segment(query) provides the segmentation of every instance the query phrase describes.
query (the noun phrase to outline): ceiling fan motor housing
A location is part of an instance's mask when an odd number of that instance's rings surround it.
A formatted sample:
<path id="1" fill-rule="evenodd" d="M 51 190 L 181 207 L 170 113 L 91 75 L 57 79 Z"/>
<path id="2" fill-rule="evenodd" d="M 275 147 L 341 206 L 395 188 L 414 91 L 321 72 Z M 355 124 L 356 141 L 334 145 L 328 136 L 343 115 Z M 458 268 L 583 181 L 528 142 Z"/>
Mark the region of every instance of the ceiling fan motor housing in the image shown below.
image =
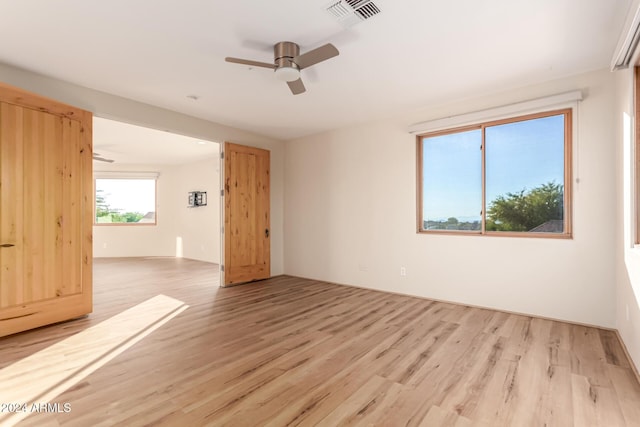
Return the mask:
<path id="1" fill-rule="evenodd" d="M 300 49 L 298 44 L 291 42 L 284 41 L 286 42 L 280 42 L 274 45 L 274 52 L 275 64 L 278 68 L 282 66 L 289 67 L 293 66 L 297 68 L 297 65 L 291 60 L 300 54 Z"/>

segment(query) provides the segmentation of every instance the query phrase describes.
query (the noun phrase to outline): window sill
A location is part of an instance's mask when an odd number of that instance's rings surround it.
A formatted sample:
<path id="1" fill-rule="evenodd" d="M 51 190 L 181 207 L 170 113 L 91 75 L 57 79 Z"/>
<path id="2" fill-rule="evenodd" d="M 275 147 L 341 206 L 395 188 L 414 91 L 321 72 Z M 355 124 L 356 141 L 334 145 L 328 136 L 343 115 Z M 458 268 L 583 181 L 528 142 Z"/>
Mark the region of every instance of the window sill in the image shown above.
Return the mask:
<path id="1" fill-rule="evenodd" d="M 416 234 L 431 235 L 444 235 L 467 236 L 507 237 L 526 238 L 533 238 L 554 239 L 569 240 L 573 239 L 572 234 L 562 233 L 527 233 L 505 232 L 484 232 L 486 233 L 466 231 L 442 230 L 419 230 Z M 638 252 L 640 255 L 640 246 L 638 246 Z"/>
<path id="2" fill-rule="evenodd" d="M 156 223 L 95 223 L 92 225 L 97 226 L 104 226 L 108 227 L 117 226 L 123 226 L 127 227 L 136 226 L 144 227 L 151 226 L 155 226 L 158 224 Z"/>

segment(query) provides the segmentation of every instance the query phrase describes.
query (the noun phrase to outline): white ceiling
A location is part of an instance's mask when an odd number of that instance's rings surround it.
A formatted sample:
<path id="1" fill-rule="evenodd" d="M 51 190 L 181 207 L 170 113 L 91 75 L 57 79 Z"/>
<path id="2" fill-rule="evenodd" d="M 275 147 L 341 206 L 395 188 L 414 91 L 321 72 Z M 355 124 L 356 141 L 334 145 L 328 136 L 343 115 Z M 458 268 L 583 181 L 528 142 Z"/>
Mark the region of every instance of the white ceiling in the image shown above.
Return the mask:
<path id="1" fill-rule="evenodd" d="M 178 0 L 0 0 L 0 61 L 15 66 L 78 84 L 279 139 L 290 139 L 355 123 L 395 116 L 414 109 L 536 83 L 608 66 L 631 0 L 374 0 L 383 13 L 346 30 L 323 10 L 330 0 Z M 339 56 L 301 72 L 308 92 L 294 97 L 285 84 L 276 80 L 270 70 L 225 63 L 225 55 L 271 62 L 273 43 L 286 40 L 299 43 L 303 52 L 330 41 L 341 51 Z M 197 102 L 187 95 L 199 96 Z"/>
<path id="2" fill-rule="evenodd" d="M 162 131 L 95 117 L 93 121 L 93 146 L 94 152 L 104 158 L 111 159 L 117 164 L 156 165 L 172 165 L 190 163 L 219 156 L 219 144 L 214 142 L 206 141 Z M 105 164 L 94 160 L 94 166 L 100 166 Z"/>

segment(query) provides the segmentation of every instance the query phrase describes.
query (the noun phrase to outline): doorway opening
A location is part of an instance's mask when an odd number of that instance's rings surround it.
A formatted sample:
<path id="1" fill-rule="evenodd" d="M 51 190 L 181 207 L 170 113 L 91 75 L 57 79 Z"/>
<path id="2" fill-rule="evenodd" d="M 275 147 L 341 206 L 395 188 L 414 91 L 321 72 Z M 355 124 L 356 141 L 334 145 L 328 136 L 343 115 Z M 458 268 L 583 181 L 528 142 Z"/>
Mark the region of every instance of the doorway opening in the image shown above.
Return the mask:
<path id="1" fill-rule="evenodd" d="M 93 234 L 93 259 L 105 258 L 144 257 L 170 257 L 183 258 L 220 265 L 221 255 L 220 198 L 216 197 L 220 188 L 220 147 L 219 143 L 111 120 L 94 117 L 93 126 L 93 144 L 94 156 L 93 165 L 95 198 Z M 207 202 L 195 205 L 190 199 L 194 192 Z"/>

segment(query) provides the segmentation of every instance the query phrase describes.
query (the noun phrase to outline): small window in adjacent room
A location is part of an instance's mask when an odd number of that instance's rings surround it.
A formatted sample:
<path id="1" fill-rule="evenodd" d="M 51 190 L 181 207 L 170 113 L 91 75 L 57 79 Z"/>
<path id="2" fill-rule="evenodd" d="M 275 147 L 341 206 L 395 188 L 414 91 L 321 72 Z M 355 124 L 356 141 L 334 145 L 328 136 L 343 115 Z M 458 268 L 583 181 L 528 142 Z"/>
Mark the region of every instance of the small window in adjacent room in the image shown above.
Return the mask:
<path id="1" fill-rule="evenodd" d="M 95 178 L 95 212 L 94 221 L 95 225 L 156 225 L 156 179 L 144 178 Z"/>
<path id="2" fill-rule="evenodd" d="M 418 168 L 418 231 L 423 232 L 513 236 L 567 237 L 571 235 L 570 195 L 571 171 L 571 108 L 477 124 L 461 128 L 423 134 L 417 136 Z"/>

